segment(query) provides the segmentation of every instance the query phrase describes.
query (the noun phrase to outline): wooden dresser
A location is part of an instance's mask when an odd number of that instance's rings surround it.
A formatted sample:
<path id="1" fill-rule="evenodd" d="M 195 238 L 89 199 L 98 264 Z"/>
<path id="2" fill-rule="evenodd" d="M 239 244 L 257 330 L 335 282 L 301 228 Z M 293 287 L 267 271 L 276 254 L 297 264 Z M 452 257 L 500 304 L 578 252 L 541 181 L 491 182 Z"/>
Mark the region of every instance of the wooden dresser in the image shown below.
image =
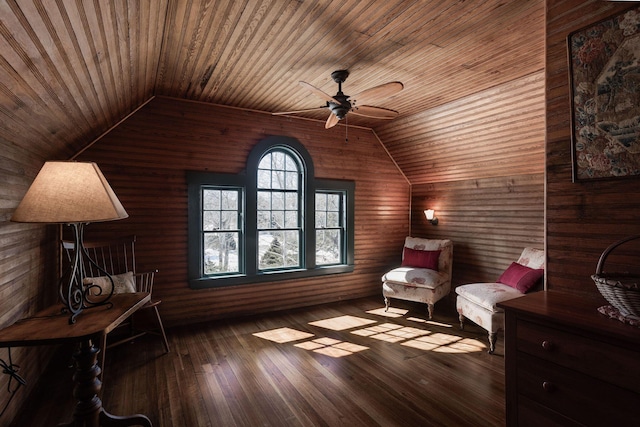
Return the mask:
<path id="1" fill-rule="evenodd" d="M 499 305 L 505 312 L 505 366 L 507 426 L 615 426 L 640 425 L 640 328 L 628 325 L 600 314 L 596 309 L 605 303 L 604 299 L 585 300 L 573 295 L 549 291 L 534 293 Z"/>

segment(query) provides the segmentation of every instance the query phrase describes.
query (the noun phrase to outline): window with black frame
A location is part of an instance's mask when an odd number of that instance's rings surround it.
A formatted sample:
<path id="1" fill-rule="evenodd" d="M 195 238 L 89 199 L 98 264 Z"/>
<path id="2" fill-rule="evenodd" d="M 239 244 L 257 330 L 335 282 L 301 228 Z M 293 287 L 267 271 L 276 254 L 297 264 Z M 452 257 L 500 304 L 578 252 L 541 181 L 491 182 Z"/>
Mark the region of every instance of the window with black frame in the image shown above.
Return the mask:
<path id="1" fill-rule="evenodd" d="M 263 156 L 258 166 L 257 177 L 257 225 L 259 270 L 266 270 L 292 268 L 297 268 L 301 267 L 302 237 L 303 233 L 302 222 L 302 194 L 301 187 L 304 180 L 304 176 L 300 162 L 289 150 L 283 147 L 275 147 Z"/>
<path id="2" fill-rule="evenodd" d="M 245 172 L 237 175 L 202 172 L 188 172 L 189 222 L 188 268 L 190 285 L 195 288 L 225 286 L 319 275 L 352 272 L 354 265 L 354 215 L 355 183 L 351 181 L 314 178 L 313 160 L 303 145 L 294 138 L 276 136 L 260 141 L 249 155 Z"/>

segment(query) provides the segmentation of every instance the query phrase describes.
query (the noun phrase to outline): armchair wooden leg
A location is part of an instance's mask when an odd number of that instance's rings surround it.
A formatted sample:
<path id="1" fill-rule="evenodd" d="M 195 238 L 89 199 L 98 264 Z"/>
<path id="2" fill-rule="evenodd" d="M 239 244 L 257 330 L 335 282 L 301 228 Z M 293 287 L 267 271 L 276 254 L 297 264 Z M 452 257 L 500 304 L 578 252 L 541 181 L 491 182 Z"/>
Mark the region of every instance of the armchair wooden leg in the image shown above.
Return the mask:
<path id="1" fill-rule="evenodd" d="M 434 304 L 430 303 L 428 305 L 428 317 L 430 321 L 433 317 Z"/>
<path id="2" fill-rule="evenodd" d="M 463 314 L 461 313 L 459 313 L 459 321 L 460 329 L 463 330 L 464 330 L 464 320 L 465 318 Z"/>
<path id="3" fill-rule="evenodd" d="M 389 300 L 385 295 L 384 299 L 385 305 L 385 312 L 387 312 L 389 308 L 390 305 Z"/>

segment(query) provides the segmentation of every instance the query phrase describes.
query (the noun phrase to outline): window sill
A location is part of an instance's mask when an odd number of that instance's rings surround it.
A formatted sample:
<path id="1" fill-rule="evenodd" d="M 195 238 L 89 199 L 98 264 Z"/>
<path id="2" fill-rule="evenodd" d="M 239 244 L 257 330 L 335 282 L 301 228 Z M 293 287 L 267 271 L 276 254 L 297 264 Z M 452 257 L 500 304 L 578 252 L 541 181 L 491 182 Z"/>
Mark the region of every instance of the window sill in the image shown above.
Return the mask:
<path id="1" fill-rule="evenodd" d="M 265 282 L 273 282 L 277 281 L 337 274 L 350 273 L 354 271 L 354 265 L 336 265 L 319 267 L 313 269 L 278 271 L 270 271 L 251 276 L 243 275 L 234 275 L 214 277 L 206 277 L 189 280 L 190 288 L 195 289 L 220 288 L 230 286 L 235 286 Z"/>

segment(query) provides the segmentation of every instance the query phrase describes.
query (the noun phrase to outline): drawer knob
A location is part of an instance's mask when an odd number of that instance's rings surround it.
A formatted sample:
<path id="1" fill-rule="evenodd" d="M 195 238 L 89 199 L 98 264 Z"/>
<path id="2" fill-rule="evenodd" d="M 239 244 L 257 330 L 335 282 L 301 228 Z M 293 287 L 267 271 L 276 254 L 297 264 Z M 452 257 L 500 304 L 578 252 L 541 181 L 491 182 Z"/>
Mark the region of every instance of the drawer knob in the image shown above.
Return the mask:
<path id="1" fill-rule="evenodd" d="M 554 347 L 553 343 L 549 341 L 545 340 L 542 343 L 542 348 L 547 351 L 551 351 Z"/>
<path id="2" fill-rule="evenodd" d="M 553 392 L 556 390 L 556 386 L 552 383 L 547 381 L 544 381 L 542 384 L 543 389 L 547 392 Z"/>

